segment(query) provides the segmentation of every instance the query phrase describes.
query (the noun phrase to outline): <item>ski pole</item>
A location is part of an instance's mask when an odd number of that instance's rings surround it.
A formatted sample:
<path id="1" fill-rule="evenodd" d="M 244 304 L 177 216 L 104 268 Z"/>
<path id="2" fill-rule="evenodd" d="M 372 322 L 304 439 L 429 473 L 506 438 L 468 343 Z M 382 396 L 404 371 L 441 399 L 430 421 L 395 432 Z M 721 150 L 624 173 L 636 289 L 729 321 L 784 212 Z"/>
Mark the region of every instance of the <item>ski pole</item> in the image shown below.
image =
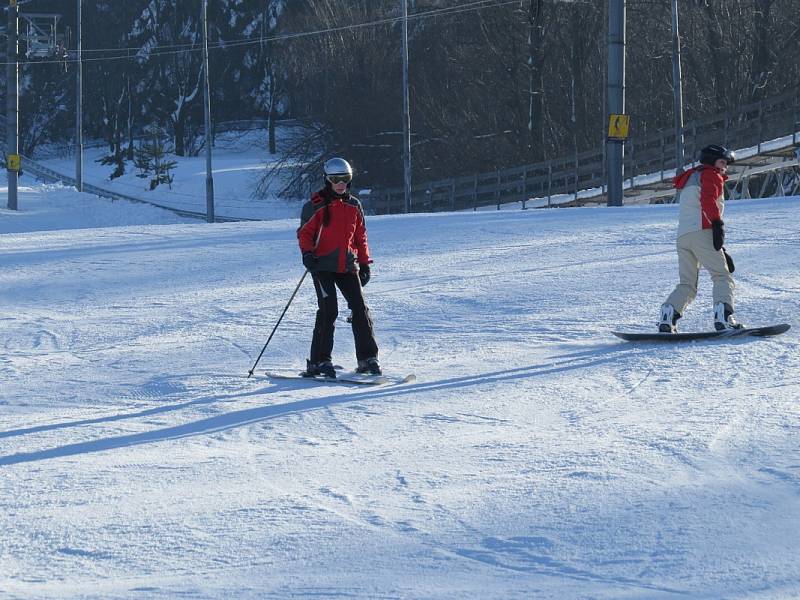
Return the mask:
<path id="1" fill-rule="evenodd" d="M 256 367 L 277 329 L 298 291 L 308 273 L 308 270 L 306 270 L 300 280 L 285 307 L 260 353 L 253 366 L 248 373 L 248 378 L 251 377 Z"/>

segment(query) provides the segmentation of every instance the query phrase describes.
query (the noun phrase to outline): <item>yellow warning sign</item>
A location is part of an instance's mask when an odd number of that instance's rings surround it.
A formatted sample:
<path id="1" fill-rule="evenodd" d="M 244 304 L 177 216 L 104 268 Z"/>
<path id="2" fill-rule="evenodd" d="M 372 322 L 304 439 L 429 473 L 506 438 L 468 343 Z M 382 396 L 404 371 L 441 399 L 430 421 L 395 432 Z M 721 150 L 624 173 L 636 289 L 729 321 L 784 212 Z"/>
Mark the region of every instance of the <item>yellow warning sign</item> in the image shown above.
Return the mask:
<path id="1" fill-rule="evenodd" d="M 21 158 L 19 154 L 8 154 L 7 157 L 7 169 L 10 171 L 20 171 L 21 165 Z"/>
<path id="2" fill-rule="evenodd" d="M 610 139 L 624 140 L 628 138 L 629 132 L 630 116 L 626 114 L 611 114 L 609 118 L 608 137 Z"/>

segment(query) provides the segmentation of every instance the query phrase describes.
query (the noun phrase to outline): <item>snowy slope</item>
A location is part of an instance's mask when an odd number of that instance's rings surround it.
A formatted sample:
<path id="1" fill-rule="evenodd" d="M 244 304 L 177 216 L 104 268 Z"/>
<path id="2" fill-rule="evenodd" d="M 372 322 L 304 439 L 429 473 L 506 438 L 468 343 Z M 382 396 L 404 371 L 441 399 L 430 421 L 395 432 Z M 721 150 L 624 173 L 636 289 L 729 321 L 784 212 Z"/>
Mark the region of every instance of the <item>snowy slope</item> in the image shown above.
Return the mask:
<path id="1" fill-rule="evenodd" d="M 212 170 L 215 212 L 219 216 L 258 219 L 291 218 L 299 213 L 299 202 L 287 202 L 276 197 L 285 184 L 277 174 L 269 186 L 273 193 L 268 198 L 253 198 L 259 181 L 282 155 L 267 155 L 268 139 L 265 129 L 245 132 L 228 132 L 217 135 L 213 149 Z M 84 155 L 84 181 L 104 189 L 174 208 L 202 213 L 206 213 L 206 154 L 182 157 L 171 154 L 167 157 L 177 165 L 171 172 L 173 179 L 172 185 L 160 185 L 154 190 L 149 190 L 149 180 L 138 177 L 136 167 L 130 162 L 126 163 L 126 174 L 112 180 L 108 179 L 115 167 L 99 164 L 99 160 L 107 154 L 107 148 L 94 146 L 86 149 Z M 74 177 L 75 165 L 73 156 L 49 156 L 45 152 L 36 161 L 60 173 Z M 278 152 L 301 133 L 291 127 L 279 127 Z"/>
<path id="2" fill-rule="evenodd" d="M 799 241 L 796 224 L 800 198 L 729 203 L 729 249 L 737 261 L 738 318 L 748 324 L 790 322 L 794 328 L 779 338 L 665 346 L 624 344 L 608 333 L 618 326 L 654 327 L 658 306 L 676 281 L 675 206 L 576 209 L 372 217 L 368 226 L 376 264 L 366 294 L 373 312 L 386 370 L 419 376 L 414 384 L 372 389 L 318 386 L 245 377 L 302 273 L 295 238 L 296 220 L 222 224 L 180 223 L 0 234 L 0 531 L 0 598 L 698 598 L 792 598 L 800 596 L 800 451 Z M 257 369 L 304 364 L 314 312 L 313 288 L 306 282 Z M 699 297 L 681 323 L 684 330 L 710 326 L 710 280 L 703 274 Z M 341 319 L 334 359 L 353 366 L 352 337 Z"/>

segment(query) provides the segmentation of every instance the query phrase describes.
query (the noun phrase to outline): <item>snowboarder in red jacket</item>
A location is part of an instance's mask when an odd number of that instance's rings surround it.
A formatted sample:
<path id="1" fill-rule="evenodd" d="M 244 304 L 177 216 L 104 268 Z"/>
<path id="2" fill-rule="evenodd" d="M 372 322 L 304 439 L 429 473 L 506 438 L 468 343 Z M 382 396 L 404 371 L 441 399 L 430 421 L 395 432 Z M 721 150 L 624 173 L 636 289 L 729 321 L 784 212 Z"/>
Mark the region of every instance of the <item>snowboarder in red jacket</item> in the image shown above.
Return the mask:
<path id="1" fill-rule="evenodd" d="M 676 332 L 676 323 L 686 308 L 696 297 L 700 266 L 709 271 L 713 283 L 714 325 L 717 330 L 744 327 L 733 319 L 734 306 L 733 293 L 735 285 L 732 277 L 733 263 L 724 248 L 724 223 L 722 219 L 724 208 L 723 184 L 727 179 L 727 167 L 734 162 L 735 157 L 733 152 L 719 145 L 709 145 L 700 151 L 700 165 L 676 176 L 673 183 L 679 194 L 679 222 L 676 242 L 679 262 L 679 283 L 661 306 L 659 328 L 661 332 Z"/>
<path id="2" fill-rule="evenodd" d="M 337 287 L 345 298 L 352 313 L 351 323 L 355 341 L 358 372 L 380 375 L 381 371 L 370 312 L 365 303 L 362 289 L 370 281 L 370 257 L 363 209 L 359 200 L 350 193 L 353 174 L 351 165 L 343 158 L 333 158 L 323 163 L 324 187 L 313 194 L 302 210 L 300 227 L 297 232 L 303 263 L 312 276 L 317 296 L 318 307 L 307 368 L 304 375 L 311 377 L 319 375 L 336 378 L 331 356 L 334 342 L 335 321 L 338 315 Z"/>

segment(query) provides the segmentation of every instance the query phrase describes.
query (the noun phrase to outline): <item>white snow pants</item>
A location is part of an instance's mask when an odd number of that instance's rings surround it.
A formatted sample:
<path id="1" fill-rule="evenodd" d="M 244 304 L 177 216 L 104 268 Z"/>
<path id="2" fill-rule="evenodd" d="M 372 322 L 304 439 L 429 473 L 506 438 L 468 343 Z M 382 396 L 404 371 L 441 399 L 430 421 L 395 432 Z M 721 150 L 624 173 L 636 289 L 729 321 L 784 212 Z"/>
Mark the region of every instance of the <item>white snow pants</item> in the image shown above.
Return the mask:
<path id="1" fill-rule="evenodd" d="M 687 233 L 679 237 L 676 243 L 679 263 L 679 283 L 664 303 L 671 304 L 678 313 L 683 314 L 685 308 L 696 298 L 700 266 L 704 267 L 711 275 L 713 286 L 712 292 L 714 304 L 721 302 L 727 303 L 730 307 L 734 308 L 733 293 L 735 285 L 727 265 L 723 251 L 714 249 L 712 230 L 707 229 Z"/>

